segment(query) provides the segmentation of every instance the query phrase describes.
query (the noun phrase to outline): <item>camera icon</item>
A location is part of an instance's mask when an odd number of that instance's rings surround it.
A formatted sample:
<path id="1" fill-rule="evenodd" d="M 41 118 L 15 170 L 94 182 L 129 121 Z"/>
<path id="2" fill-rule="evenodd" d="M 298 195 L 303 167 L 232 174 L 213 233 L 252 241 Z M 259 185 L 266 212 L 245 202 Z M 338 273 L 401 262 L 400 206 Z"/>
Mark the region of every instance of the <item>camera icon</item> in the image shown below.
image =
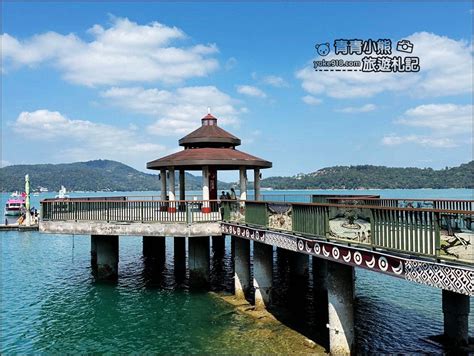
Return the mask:
<path id="1" fill-rule="evenodd" d="M 397 51 L 402 52 L 408 53 L 412 53 L 413 51 L 413 44 L 408 40 L 401 40 L 397 42 Z"/>

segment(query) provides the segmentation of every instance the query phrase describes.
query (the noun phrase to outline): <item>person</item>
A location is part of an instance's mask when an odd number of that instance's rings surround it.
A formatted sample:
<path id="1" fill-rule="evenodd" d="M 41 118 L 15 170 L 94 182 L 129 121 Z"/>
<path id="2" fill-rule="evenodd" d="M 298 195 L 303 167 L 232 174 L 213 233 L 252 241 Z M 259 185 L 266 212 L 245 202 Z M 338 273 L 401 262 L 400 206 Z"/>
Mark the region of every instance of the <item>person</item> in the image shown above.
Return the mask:
<path id="1" fill-rule="evenodd" d="M 226 191 L 225 198 L 225 199 L 230 200 L 231 200 L 231 196 L 228 191 L 227 193 Z"/>
<path id="2" fill-rule="evenodd" d="M 219 200 L 225 200 L 226 199 L 226 195 L 224 191 L 221 192 L 221 197 L 220 195 Z"/>
<path id="3" fill-rule="evenodd" d="M 236 194 L 234 188 L 231 188 L 230 198 L 231 200 L 235 200 L 237 199 Z"/>

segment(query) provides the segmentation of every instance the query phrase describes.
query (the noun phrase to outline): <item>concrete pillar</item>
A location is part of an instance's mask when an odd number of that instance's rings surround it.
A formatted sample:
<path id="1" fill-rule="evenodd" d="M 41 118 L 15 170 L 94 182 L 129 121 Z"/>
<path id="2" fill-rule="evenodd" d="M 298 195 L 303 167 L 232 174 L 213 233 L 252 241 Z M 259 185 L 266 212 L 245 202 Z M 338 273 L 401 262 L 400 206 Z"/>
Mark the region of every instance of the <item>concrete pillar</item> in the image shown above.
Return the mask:
<path id="1" fill-rule="evenodd" d="M 160 171 L 161 187 L 161 201 L 166 201 L 167 190 L 166 177 L 166 171 L 165 169 L 161 169 Z"/>
<path id="2" fill-rule="evenodd" d="M 172 213 L 176 212 L 176 208 L 175 181 L 175 170 L 172 166 L 169 169 L 169 189 L 168 193 L 169 199 L 169 203 L 168 212 Z"/>
<path id="3" fill-rule="evenodd" d="M 210 213 L 211 211 L 210 205 L 209 202 L 209 167 L 207 166 L 203 166 L 202 171 L 203 200 L 202 211 L 204 213 Z"/>
<path id="4" fill-rule="evenodd" d="M 97 256 L 96 263 L 97 267 L 96 274 L 96 278 L 99 280 L 112 280 L 118 277 L 119 244 L 119 238 L 115 235 L 111 236 L 103 235 L 92 235 L 91 237 L 93 242 L 91 245 L 95 247 Z"/>
<path id="5" fill-rule="evenodd" d="M 240 200 L 241 200 L 245 201 L 247 198 L 247 178 L 246 169 L 243 165 L 241 168 L 240 166 Z"/>
<path id="6" fill-rule="evenodd" d="M 93 273 L 96 273 L 97 271 L 97 238 L 99 238 L 95 235 L 91 235 L 91 265 Z"/>
<path id="7" fill-rule="evenodd" d="M 198 236 L 196 237 L 189 237 L 188 241 L 189 259 L 190 283 L 191 287 L 206 287 L 209 283 L 210 257 L 209 240 L 209 236 Z"/>
<path id="8" fill-rule="evenodd" d="M 328 301 L 327 278 L 327 269 L 328 261 L 317 257 L 313 256 L 312 261 L 313 289 L 314 314 L 314 319 L 315 333 L 319 335 L 323 345 L 328 345 L 329 339 L 329 330 L 327 326 L 329 322 L 328 317 Z"/>
<path id="9" fill-rule="evenodd" d="M 448 345 L 457 346 L 464 346 L 468 344 L 468 325 L 470 306 L 470 301 L 469 296 L 453 292 L 446 290 L 442 290 L 442 306 L 444 317 L 444 339 Z"/>
<path id="10" fill-rule="evenodd" d="M 273 246 L 254 241 L 253 250 L 254 273 L 253 284 L 255 291 L 255 309 L 264 308 L 269 305 L 271 301 L 270 296 L 272 285 L 273 254 Z"/>
<path id="11" fill-rule="evenodd" d="M 180 169 L 179 172 L 179 199 L 180 201 L 184 201 L 186 199 L 185 196 L 185 171 L 182 169 Z"/>
<path id="12" fill-rule="evenodd" d="M 175 279 L 178 284 L 184 281 L 186 274 L 186 237 L 174 237 L 174 271 Z"/>
<path id="13" fill-rule="evenodd" d="M 232 237 L 233 242 L 234 254 L 234 284 L 235 294 L 237 298 L 244 299 L 249 296 L 250 288 L 250 240 L 243 239 L 238 237 Z"/>
<path id="14" fill-rule="evenodd" d="M 261 199 L 260 188 L 260 169 L 256 168 L 255 170 L 254 168 L 254 194 L 255 196 L 254 200 L 259 200 Z"/>
<path id="15" fill-rule="evenodd" d="M 143 236 L 143 255 L 144 257 L 156 259 L 156 261 L 160 263 L 164 263 L 166 259 L 166 238 L 163 236 Z"/>
<path id="16" fill-rule="evenodd" d="M 354 343 L 354 308 L 353 304 L 354 298 L 354 268 L 350 266 L 345 265 L 334 262 L 328 262 L 327 271 L 328 304 L 329 324 L 328 322 L 329 334 L 329 347 L 331 355 L 350 355 L 353 349 Z"/>
<path id="17" fill-rule="evenodd" d="M 298 252 L 290 252 L 290 278 L 294 278 L 303 279 L 307 277 L 308 276 L 308 272 L 309 258 L 306 254 Z"/>
<path id="18" fill-rule="evenodd" d="M 218 236 L 212 236 L 212 244 L 213 258 L 219 257 L 220 258 L 224 257 L 225 249 L 225 235 L 220 235 Z"/>

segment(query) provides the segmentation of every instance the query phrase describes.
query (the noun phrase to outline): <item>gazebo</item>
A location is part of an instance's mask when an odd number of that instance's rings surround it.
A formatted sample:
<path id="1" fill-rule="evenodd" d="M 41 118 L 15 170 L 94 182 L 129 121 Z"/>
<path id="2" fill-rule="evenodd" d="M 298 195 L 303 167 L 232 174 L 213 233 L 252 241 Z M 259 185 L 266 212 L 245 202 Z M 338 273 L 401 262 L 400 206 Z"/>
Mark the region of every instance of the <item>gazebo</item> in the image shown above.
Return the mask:
<path id="1" fill-rule="evenodd" d="M 179 140 L 179 145 L 185 147 L 182 151 L 148 162 L 147 169 L 160 170 L 161 190 L 161 200 L 176 201 L 175 186 L 175 171 L 179 169 L 179 200 L 185 200 L 185 171 L 202 171 L 203 200 L 202 213 L 211 213 L 210 200 L 217 200 L 217 171 L 222 170 L 240 170 L 240 200 L 247 200 L 247 170 L 252 169 L 254 173 L 254 185 L 255 199 L 258 200 L 260 196 L 260 169 L 271 168 L 273 163 L 235 149 L 242 143 L 240 139 L 218 126 L 216 117 L 209 113 L 201 119 L 203 125 Z M 170 207 L 176 206 L 172 203 Z"/>

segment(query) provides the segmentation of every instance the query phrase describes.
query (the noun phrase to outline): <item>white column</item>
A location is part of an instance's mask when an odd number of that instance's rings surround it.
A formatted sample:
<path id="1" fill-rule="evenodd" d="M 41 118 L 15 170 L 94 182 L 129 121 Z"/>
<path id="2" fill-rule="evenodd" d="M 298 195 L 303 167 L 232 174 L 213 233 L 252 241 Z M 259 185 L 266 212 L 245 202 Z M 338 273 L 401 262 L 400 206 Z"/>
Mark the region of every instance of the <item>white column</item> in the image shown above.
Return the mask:
<path id="1" fill-rule="evenodd" d="M 260 200 L 260 169 L 256 168 L 255 170 L 254 168 L 254 196 L 255 194 L 254 200 Z"/>
<path id="2" fill-rule="evenodd" d="M 270 303 L 270 296 L 272 285 L 273 257 L 273 246 L 254 241 L 253 246 L 253 253 L 254 273 L 253 284 L 255 291 L 255 309 L 265 309 Z"/>
<path id="3" fill-rule="evenodd" d="M 247 176 L 245 167 L 241 166 L 243 167 L 240 167 L 240 200 L 241 200 L 245 201 L 247 198 Z"/>
<path id="4" fill-rule="evenodd" d="M 203 201 L 202 212 L 205 213 L 210 213 L 211 209 L 210 210 L 209 197 L 209 167 L 207 166 L 203 166 L 202 171 L 202 176 L 203 196 Z"/>
<path id="5" fill-rule="evenodd" d="M 234 243 L 234 280 L 235 296 L 240 299 L 244 300 L 250 289 L 250 241 L 239 237 L 232 236 Z"/>
<path id="6" fill-rule="evenodd" d="M 169 199 L 169 206 L 168 211 L 171 212 L 175 212 L 176 210 L 176 206 L 175 199 L 176 201 L 175 190 L 175 171 L 174 167 L 170 167 L 169 170 L 169 188 L 168 186 L 169 191 L 168 193 Z"/>
<path id="7" fill-rule="evenodd" d="M 161 201 L 165 201 L 166 199 L 167 190 L 166 183 L 166 169 L 162 169 L 160 170 L 161 188 Z"/>

